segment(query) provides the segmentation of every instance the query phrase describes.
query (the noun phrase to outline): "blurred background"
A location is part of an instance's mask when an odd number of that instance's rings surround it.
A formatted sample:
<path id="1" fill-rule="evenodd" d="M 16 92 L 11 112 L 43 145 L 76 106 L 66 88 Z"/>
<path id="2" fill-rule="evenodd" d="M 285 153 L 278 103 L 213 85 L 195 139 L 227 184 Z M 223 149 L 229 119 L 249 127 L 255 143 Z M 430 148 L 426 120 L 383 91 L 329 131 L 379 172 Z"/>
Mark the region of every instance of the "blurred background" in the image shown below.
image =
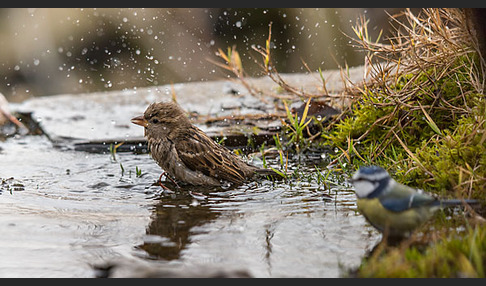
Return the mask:
<path id="1" fill-rule="evenodd" d="M 357 66 L 363 64 L 364 54 L 351 46 L 352 41 L 346 35 L 354 37 L 352 29 L 362 15 L 368 19 L 370 37 L 374 40 L 383 29 L 383 40 L 392 30 L 388 16 L 401 12 L 402 8 L 195 8 L 102 8 L 0 8 L 0 90 L 10 102 L 20 102 L 30 97 L 60 94 L 71 94 L 110 90 L 120 90 L 182 82 L 216 80 L 225 78 L 225 72 L 207 59 L 219 60 L 215 54 L 219 47 L 224 51 L 235 44 L 242 58 L 243 66 L 249 76 L 261 76 L 260 70 L 254 61 L 262 58 L 250 47 L 264 44 L 268 37 L 269 23 L 272 23 L 272 39 L 273 59 L 279 73 L 299 73 L 307 71 L 302 62 L 306 63 L 312 71 L 334 69 L 341 65 Z"/>

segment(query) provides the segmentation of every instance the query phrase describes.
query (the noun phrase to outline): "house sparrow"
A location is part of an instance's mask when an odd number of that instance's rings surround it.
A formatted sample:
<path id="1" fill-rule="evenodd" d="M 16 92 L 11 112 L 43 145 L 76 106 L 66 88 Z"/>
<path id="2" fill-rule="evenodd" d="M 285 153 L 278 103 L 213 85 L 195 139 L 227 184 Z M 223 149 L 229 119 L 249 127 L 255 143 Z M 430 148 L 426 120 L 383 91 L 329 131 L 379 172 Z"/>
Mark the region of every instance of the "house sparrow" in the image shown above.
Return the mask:
<path id="1" fill-rule="evenodd" d="M 277 175 L 274 171 L 253 166 L 246 163 L 235 154 L 223 146 L 218 144 L 200 129 L 192 124 L 186 114 L 175 102 L 160 102 L 149 105 L 143 116 L 132 118 L 130 122 L 145 127 L 144 134 L 147 138 L 152 157 L 164 171 L 176 180 L 185 184 L 208 186 L 220 186 L 227 182 L 238 184 L 257 175 Z"/>

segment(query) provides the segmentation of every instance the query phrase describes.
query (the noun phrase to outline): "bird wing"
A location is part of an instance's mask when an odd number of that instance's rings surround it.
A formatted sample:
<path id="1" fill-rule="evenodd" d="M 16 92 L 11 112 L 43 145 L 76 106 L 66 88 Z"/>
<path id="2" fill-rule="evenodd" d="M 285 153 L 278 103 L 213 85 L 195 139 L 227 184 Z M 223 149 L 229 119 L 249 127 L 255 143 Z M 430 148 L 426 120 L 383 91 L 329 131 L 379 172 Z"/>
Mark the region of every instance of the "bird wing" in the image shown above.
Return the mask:
<path id="1" fill-rule="evenodd" d="M 239 183 L 245 180 L 245 174 L 241 169 L 243 164 L 245 163 L 223 146 L 218 144 L 199 129 L 195 129 L 185 133 L 185 134 L 176 147 L 179 157 L 186 166 L 194 171 L 199 171 L 208 176 L 235 183 Z"/>
<path id="2" fill-rule="evenodd" d="M 399 212 L 414 208 L 420 207 L 425 205 L 429 205 L 437 200 L 429 195 L 422 193 L 417 192 L 413 189 L 403 185 L 399 185 L 401 186 L 396 186 L 396 189 L 391 191 L 385 195 L 379 198 L 381 203 L 383 207 L 391 211 L 395 212 Z"/>

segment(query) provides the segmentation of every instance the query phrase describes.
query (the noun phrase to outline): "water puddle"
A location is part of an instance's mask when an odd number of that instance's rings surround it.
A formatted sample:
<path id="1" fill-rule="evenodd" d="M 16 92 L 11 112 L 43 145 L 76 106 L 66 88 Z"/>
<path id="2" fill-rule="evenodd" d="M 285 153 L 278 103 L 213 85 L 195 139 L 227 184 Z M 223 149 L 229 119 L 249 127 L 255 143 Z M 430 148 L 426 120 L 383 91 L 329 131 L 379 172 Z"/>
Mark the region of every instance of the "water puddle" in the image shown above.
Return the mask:
<path id="1" fill-rule="evenodd" d="M 109 153 L 93 153 L 66 148 L 57 148 L 44 136 L 11 137 L 1 144 L 0 193 L 0 277 L 89 277 L 204 276 L 213 271 L 219 271 L 225 276 L 276 277 L 339 277 L 344 270 L 359 266 L 362 258 L 378 241 L 379 236 L 356 211 L 354 193 L 344 183 L 327 189 L 317 183 L 316 176 L 309 175 L 307 179 L 289 183 L 264 180 L 225 190 L 219 189 L 172 188 L 172 192 L 153 185 L 162 171 L 148 155 L 131 152 Z M 310 163 L 300 171 L 311 174 L 316 171 Z"/>

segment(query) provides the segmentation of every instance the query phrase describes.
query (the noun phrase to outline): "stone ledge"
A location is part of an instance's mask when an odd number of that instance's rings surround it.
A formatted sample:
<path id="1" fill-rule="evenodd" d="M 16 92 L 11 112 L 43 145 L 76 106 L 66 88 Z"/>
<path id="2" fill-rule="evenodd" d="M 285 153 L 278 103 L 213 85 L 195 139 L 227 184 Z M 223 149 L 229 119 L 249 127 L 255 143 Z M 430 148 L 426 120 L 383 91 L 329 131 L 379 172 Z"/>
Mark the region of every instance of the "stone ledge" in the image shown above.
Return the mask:
<path id="1" fill-rule="evenodd" d="M 31 99 L 17 105 L 13 104 L 12 109 L 22 113 L 31 113 L 33 118 L 38 121 L 45 133 L 51 138 L 57 141 L 102 142 L 143 140 L 143 128 L 130 123 L 130 118 L 142 114 L 149 104 L 156 101 L 171 100 L 174 94 L 180 106 L 189 112 L 196 113 L 200 116 L 226 116 L 275 113 L 275 108 L 272 97 L 266 96 L 265 102 L 249 93 L 243 85 L 236 81 L 220 80 L 221 81 L 179 83 L 147 88 L 80 94 L 69 94 L 39 97 Z M 289 84 L 302 89 L 309 93 L 320 93 L 319 89 L 321 84 L 319 74 L 281 74 L 282 78 Z M 344 87 L 339 70 L 323 71 L 328 93 L 336 95 L 342 94 Z M 247 79 L 249 83 L 264 92 L 264 94 L 277 93 L 280 87 L 267 77 Z M 225 135 L 225 131 L 220 128 L 195 122 L 199 127 L 212 136 Z M 358 82 L 363 79 L 363 66 L 349 69 L 349 78 L 354 82 Z M 344 101 L 340 100 L 333 100 L 333 107 L 340 109 Z M 237 126 L 244 132 L 246 126 Z M 273 124 L 268 121 L 263 124 Z"/>

